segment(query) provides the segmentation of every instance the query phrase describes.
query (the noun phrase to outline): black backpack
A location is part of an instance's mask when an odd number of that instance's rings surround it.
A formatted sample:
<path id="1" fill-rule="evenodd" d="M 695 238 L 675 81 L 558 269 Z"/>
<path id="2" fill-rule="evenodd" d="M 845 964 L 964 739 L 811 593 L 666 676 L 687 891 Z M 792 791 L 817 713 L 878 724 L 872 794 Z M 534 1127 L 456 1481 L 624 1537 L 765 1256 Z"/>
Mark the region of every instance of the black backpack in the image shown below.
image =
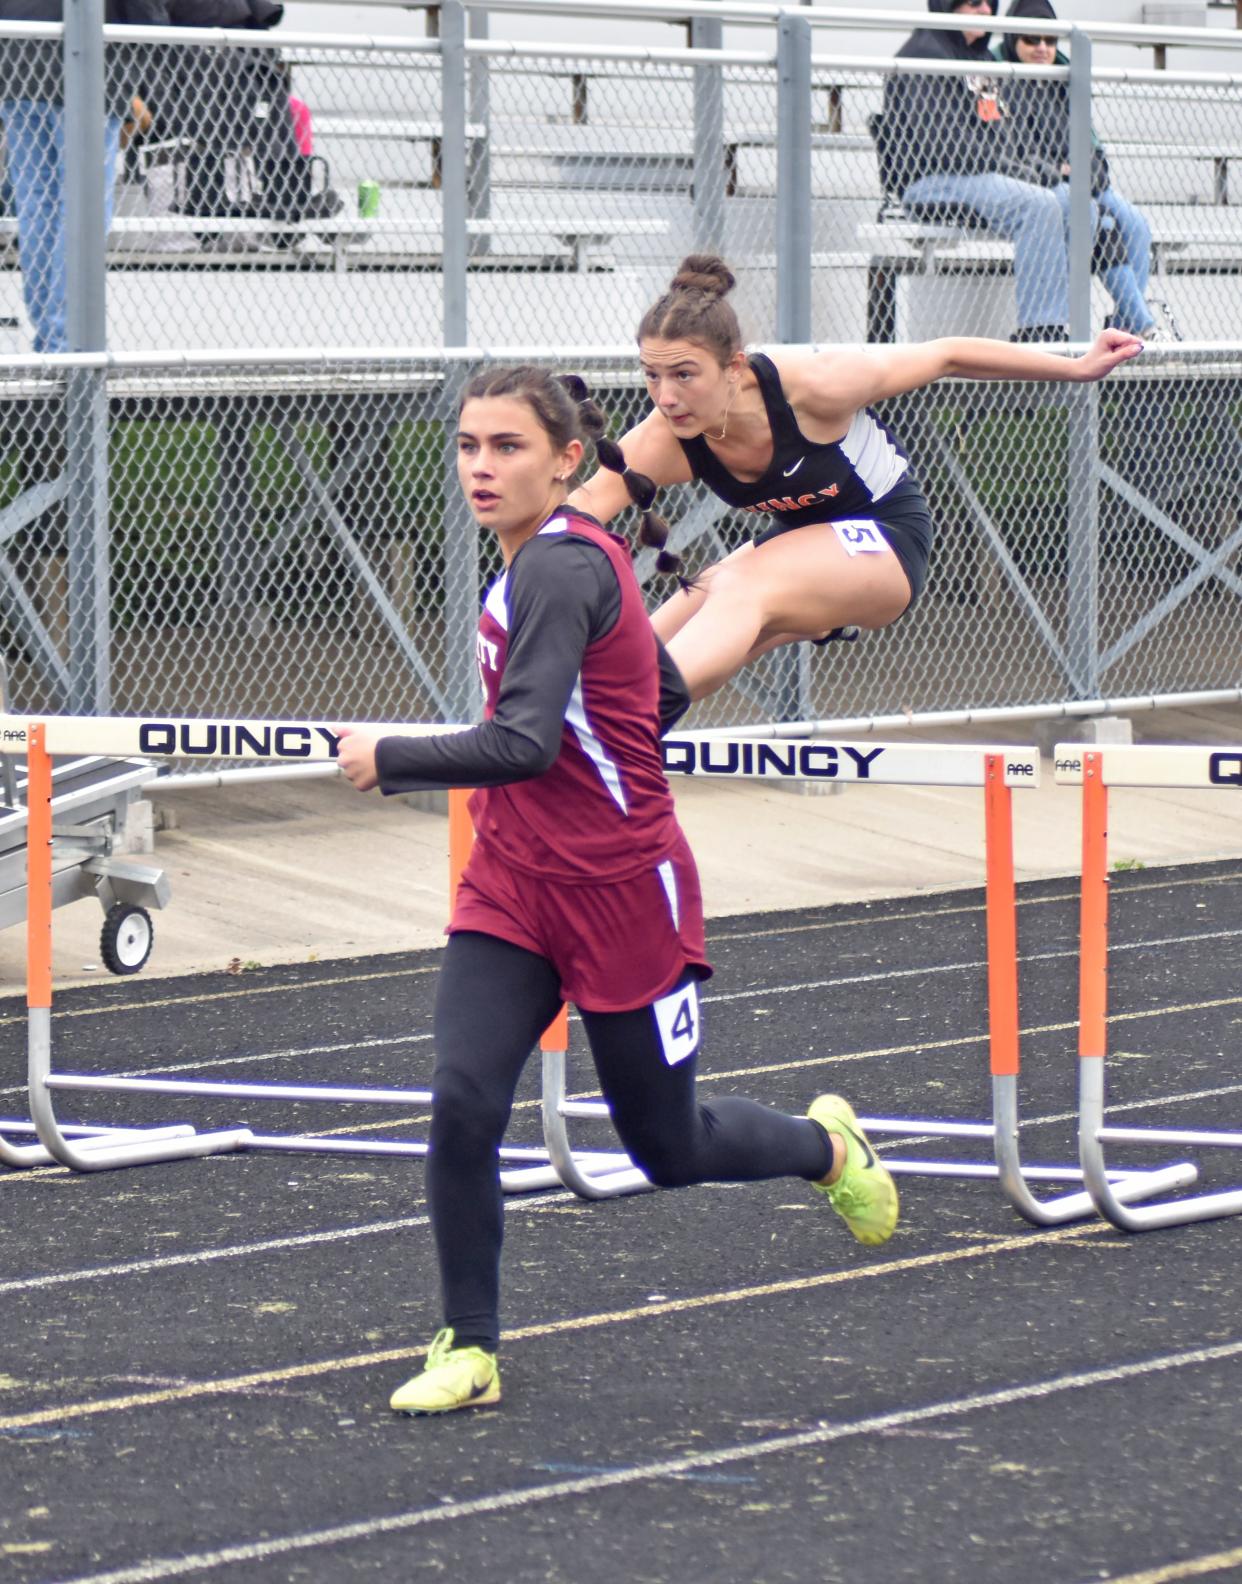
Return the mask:
<path id="1" fill-rule="evenodd" d="M 304 156 L 299 149 L 289 106 L 289 72 L 275 49 L 244 50 L 171 47 L 162 51 L 155 82 L 146 90 L 154 120 L 152 138 L 180 145 L 174 152 L 174 211 L 191 216 L 291 220 L 327 217 L 341 210 L 341 199 L 331 188 L 328 164 L 318 156 Z M 193 17 L 195 25 L 237 26 L 239 6 L 255 19 L 247 25 L 265 28 L 279 20 L 281 8 L 267 0 L 173 0 L 174 21 Z"/>

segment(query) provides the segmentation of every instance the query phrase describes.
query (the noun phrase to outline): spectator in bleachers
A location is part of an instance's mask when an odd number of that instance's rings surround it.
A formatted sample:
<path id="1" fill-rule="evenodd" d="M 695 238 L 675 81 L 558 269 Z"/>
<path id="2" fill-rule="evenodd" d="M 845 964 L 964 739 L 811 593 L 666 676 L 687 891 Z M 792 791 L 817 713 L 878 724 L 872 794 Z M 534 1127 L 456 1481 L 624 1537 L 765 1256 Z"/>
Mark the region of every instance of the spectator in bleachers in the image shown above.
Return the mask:
<path id="1" fill-rule="evenodd" d="M 18 240 L 24 299 L 33 330 L 33 350 L 44 354 L 68 351 L 65 225 L 65 129 L 62 52 L 60 40 L 0 39 L 0 118 L 5 132 L 9 178 L 18 225 Z M 110 226 L 122 119 L 131 107 L 133 58 L 127 50 L 108 50 L 105 91 L 104 169 L 105 227 Z M 168 26 L 170 20 L 165 0 L 106 0 L 105 22 Z M 62 22 L 64 13 L 63 0 L 0 0 L 0 21 Z"/>
<path id="2" fill-rule="evenodd" d="M 1166 338 L 1146 300 L 1151 254 L 1151 232 L 1143 216 L 1112 185 L 1108 159 L 1093 134 L 1091 184 L 1097 227 L 1096 264 L 1116 307 L 1110 323 L 1150 340 Z M 1014 159 L 1058 198 L 1068 228 L 1070 189 L 1068 83 L 1016 79 L 1005 86 Z M 1033 66 L 1068 65 L 1068 58 L 1057 49 L 1057 38 L 1032 31 L 1029 35 L 1006 33 L 993 52 L 997 59 Z M 1055 21 L 1056 14 L 1049 0 L 1013 0 L 1005 16 Z"/>
<path id="3" fill-rule="evenodd" d="M 886 86 L 879 145 L 886 181 L 907 205 L 964 207 L 974 212 L 997 234 L 1013 240 L 1018 329 L 1014 339 L 1024 341 L 1066 340 L 1068 315 L 1068 261 L 1062 208 L 1053 190 L 1038 183 L 1003 174 L 1010 152 L 1006 107 L 993 76 L 987 22 L 995 15 L 997 0 L 927 0 L 930 12 L 959 15 L 966 26 L 961 30 L 917 29 L 897 52 L 898 57 L 977 63 L 979 74 L 893 74 Z"/>

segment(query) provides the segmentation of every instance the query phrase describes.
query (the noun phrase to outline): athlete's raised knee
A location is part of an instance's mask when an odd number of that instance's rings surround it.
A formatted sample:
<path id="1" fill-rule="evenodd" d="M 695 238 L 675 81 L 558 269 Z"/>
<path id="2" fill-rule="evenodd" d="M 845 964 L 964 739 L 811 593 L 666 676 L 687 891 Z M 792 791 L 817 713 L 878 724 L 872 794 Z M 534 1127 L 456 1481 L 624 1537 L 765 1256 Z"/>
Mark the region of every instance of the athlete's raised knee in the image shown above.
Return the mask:
<path id="1" fill-rule="evenodd" d="M 488 1149 L 498 1146 L 508 1122 L 510 1106 L 493 1098 L 470 1076 L 450 1066 L 438 1068 L 433 1079 L 431 1136 L 434 1142 L 441 1145 L 450 1140 L 455 1149 Z"/>

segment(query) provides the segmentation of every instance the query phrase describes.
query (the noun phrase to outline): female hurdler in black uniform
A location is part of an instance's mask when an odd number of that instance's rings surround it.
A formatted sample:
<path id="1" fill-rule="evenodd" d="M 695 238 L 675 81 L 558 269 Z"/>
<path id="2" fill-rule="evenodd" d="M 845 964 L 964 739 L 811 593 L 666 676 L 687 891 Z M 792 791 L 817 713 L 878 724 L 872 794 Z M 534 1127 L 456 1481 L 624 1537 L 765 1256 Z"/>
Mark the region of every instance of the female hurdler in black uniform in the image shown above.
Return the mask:
<path id="1" fill-rule="evenodd" d="M 670 288 L 647 312 L 638 328 L 641 362 L 654 410 L 621 441 L 626 460 L 659 487 L 699 479 L 728 504 L 771 519 L 764 532 L 668 599 L 652 619 L 695 700 L 714 692 L 749 661 L 785 642 L 822 639 L 844 627 L 880 628 L 896 620 L 919 597 L 925 578 L 933 530 L 929 513 L 898 442 L 869 409 L 869 405 L 946 378 L 1097 381 L 1142 350 L 1142 341 L 1127 332 L 1105 330 L 1083 357 L 1067 358 L 1004 342 L 962 336 L 906 346 L 781 351 L 773 357 L 745 354 L 736 315 L 725 299 L 735 277 L 714 254 L 685 259 Z M 601 470 L 571 496 L 571 502 L 607 524 L 629 501 L 622 483 L 612 474 Z"/>
<path id="2" fill-rule="evenodd" d="M 659 1186 L 799 1176 L 824 1192 L 860 1241 L 877 1245 L 891 1236 L 898 1216 L 897 1193 L 842 1098 L 820 1095 L 802 1119 L 733 1096 L 699 1104 L 694 1089 L 699 1038 L 698 980 L 707 976 L 701 900 L 692 856 L 677 822 L 659 748 L 660 728 L 687 707 L 685 689 L 652 631 L 625 542 L 564 502 L 583 451 L 580 407 L 552 376 L 530 367 L 481 374 L 465 388 L 459 419 L 457 471 L 473 515 L 497 535 L 506 570 L 487 594 L 479 626 L 478 654 L 485 699 L 484 723 L 458 734 L 421 739 L 341 730 L 340 765 L 356 788 L 395 791 L 471 785 L 476 842 L 459 887 L 437 991 L 428 1188 L 443 1290 L 444 1326 L 432 1344 L 426 1369 L 394 1393 L 392 1407 L 412 1414 L 441 1412 L 498 1401 L 499 1267 L 503 1222 L 497 1154 L 523 1064 L 564 999 L 577 1004 L 617 1131 L 632 1157 Z M 650 500 L 649 481 L 625 475 L 636 498 Z M 590 403 L 585 412 L 594 434 L 602 432 L 602 414 Z M 664 527 L 647 514 L 647 536 Z"/>

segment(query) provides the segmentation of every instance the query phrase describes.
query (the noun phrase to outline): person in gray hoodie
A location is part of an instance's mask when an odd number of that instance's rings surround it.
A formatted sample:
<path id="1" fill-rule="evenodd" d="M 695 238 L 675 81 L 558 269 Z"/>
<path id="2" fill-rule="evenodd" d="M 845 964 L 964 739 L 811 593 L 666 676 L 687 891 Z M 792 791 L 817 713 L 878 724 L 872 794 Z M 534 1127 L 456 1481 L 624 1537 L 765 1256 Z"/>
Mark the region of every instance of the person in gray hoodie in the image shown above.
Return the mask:
<path id="1" fill-rule="evenodd" d="M 1068 257 L 1062 208 L 1053 191 L 1040 183 L 1005 174 L 1012 156 L 1007 104 L 991 69 L 988 22 L 996 13 L 997 0 L 927 0 L 931 13 L 960 15 L 962 30 L 918 28 L 897 52 L 898 58 L 977 63 L 977 74 L 893 74 L 886 85 L 883 115 L 877 140 L 885 182 L 906 204 L 933 211 L 943 205 L 975 212 L 992 231 L 1015 242 L 1014 272 L 1017 303 L 1017 341 L 1067 340 L 1068 302 Z"/>
<path id="2" fill-rule="evenodd" d="M 1159 326 L 1146 298 L 1151 258 L 1151 230 L 1142 214 L 1115 189 L 1105 151 L 1093 138 L 1091 184 L 1097 231 L 1096 266 L 1115 303 L 1111 324 L 1151 340 L 1174 339 L 1173 334 Z M 1019 168 L 1050 189 L 1061 204 L 1067 228 L 1069 209 L 1069 85 L 1023 78 L 1006 85 L 1013 153 Z M 996 59 L 1028 66 L 1067 66 L 1068 58 L 1058 50 L 1056 37 L 1038 31 L 1038 22 L 1057 19 L 1051 0 L 1014 0 L 1005 15 L 1033 20 L 1030 34 L 1006 33 L 992 52 Z"/>

